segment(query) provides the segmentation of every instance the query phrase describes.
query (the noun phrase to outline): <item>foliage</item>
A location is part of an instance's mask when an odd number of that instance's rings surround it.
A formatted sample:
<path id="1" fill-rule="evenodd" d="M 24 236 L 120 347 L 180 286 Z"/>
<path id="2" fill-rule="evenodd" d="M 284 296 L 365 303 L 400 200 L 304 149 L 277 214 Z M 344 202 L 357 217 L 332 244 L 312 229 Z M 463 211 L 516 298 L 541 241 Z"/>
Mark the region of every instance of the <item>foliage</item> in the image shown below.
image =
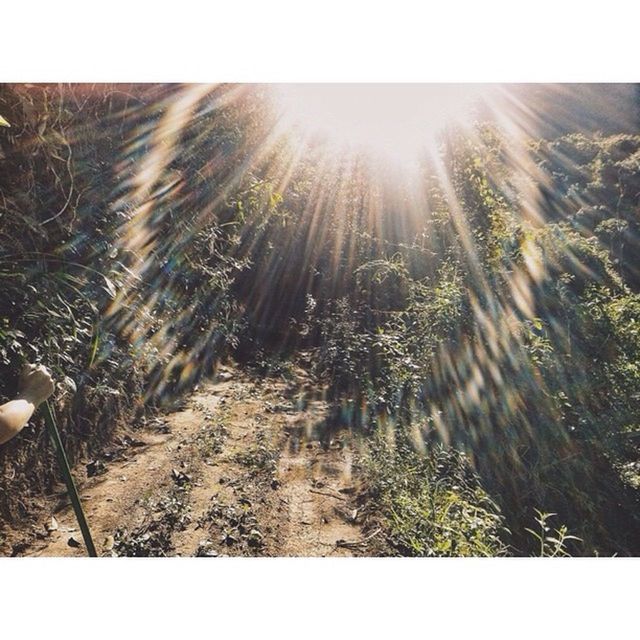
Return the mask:
<path id="1" fill-rule="evenodd" d="M 552 532 L 548 524 L 548 520 L 558 514 L 546 513 L 536 510 L 537 517 L 535 519 L 539 527 L 539 531 L 526 528 L 526 531 L 530 533 L 539 544 L 539 557 L 568 557 L 570 554 L 567 549 L 567 541 L 580 539 L 575 536 L 569 534 L 566 526 L 562 525 Z"/>
<path id="2" fill-rule="evenodd" d="M 161 126 L 179 87 L 135 86 L 127 88 L 104 84 L 97 92 L 87 86 L 5 85 L 0 88 L 0 109 L 13 126 L 0 136 L 0 194 L 0 401 L 15 395 L 16 373 L 23 362 L 41 362 L 50 368 L 56 380 L 72 379 L 77 393 L 56 393 L 58 417 L 65 446 L 73 462 L 86 453 L 95 455 L 121 425 L 137 421 L 146 409 L 184 390 L 212 369 L 218 356 L 235 343 L 235 332 L 242 322 L 230 291 L 235 274 L 247 264 L 234 256 L 236 216 L 226 201 L 203 217 L 202 205 L 219 185 L 200 170 L 201 181 L 184 197 L 178 196 L 179 187 L 193 167 L 193 156 L 210 147 L 211 117 L 193 118 L 175 148 L 175 155 L 145 185 L 137 178 L 142 162 L 165 143 L 153 136 L 156 128 Z M 0 514 L 9 520 L 23 515 L 29 496 L 50 490 L 56 479 L 56 467 L 39 417 L 35 416 L 36 430 L 26 429 L 0 452 L 1 483 Z M 231 172 L 244 150 L 230 115 L 221 114 L 216 123 L 218 153 L 228 155 L 227 168 Z"/>
<path id="3" fill-rule="evenodd" d="M 389 543 L 400 555 L 421 556 L 493 556 L 506 554 L 506 546 L 500 537 L 506 533 L 498 509 L 483 490 L 462 456 L 454 451 L 436 447 L 426 455 L 419 455 L 407 443 L 391 446 L 382 433 L 378 433 L 372 440 L 365 465 L 370 484 L 369 489 Z"/>
<path id="4" fill-rule="evenodd" d="M 611 552 L 632 549 L 639 527 L 636 496 L 621 479 L 617 466 L 638 457 L 635 442 L 640 395 L 638 371 L 638 300 L 633 279 L 625 281 L 631 262 L 622 260 L 615 246 L 602 242 L 603 227 L 588 228 L 576 225 L 571 215 L 532 226 L 516 214 L 519 205 L 498 138 L 486 130 L 484 145 L 456 139 L 446 148 L 458 209 L 450 207 L 436 180 L 431 181 L 432 217 L 424 222 L 431 240 L 433 267 L 427 275 L 413 255 L 416 239 L 387 251 L 385 245 L 358 234 L 356 241 L 365 243 L 345 296 L 330 303 L 320 298 L 306 323 L 314 323 L 319 336 L 317 367 L 330 381 L 331 396 L 356 408 L 350 415 L 353 422 L 375 429 L 382 413 L 404 428 L 417 422 L 424 445 L 437 441 L 464 451 L 501 508 L 513 536 L 511 543 L 522 552 L 532 544 L 522 533 L 527 511 L 539 504 L 549 505 L 580 531 L 585 548 Z M 589 142 L 583 136 L 569 140 L 579 161 L 581 148 L 590 162 L 599 157 L 626 167 L 635 152 L 635 138 L 627 136 Z M 587 194 L 587 199 L 603 198 L 599 206 L 621 201 L 618 187 Z M 628 209 L 625 225 L 637 214 Z M 567 154 L 559 170 L 568 171 Z M 555 164 L 544 169 L 556 176 Z M 590 191 L 589 182 L 578 188 Z M 610 222 L 606 228 L 623 228 Z"/>
<path id="5" fill-rule="evenodd" d="M 596 237 L 608 251 L 614 264 L 629 285 L 637 291 L 640 285 L 639 274 L 633 258 L 640 235 L 640 218 L 638 214 L 638 194 L 640 190 L 640 137 L 628 134 L 604 136 L 577 133 L 564 136 L 554 140 L 540 140 L 532 145 L 532 149 L 541 167 L 549 177 L 549 183 L 541 186 L 542 203 L 546 217 L 553 220 L 562 219 L 584 235 Z"/>

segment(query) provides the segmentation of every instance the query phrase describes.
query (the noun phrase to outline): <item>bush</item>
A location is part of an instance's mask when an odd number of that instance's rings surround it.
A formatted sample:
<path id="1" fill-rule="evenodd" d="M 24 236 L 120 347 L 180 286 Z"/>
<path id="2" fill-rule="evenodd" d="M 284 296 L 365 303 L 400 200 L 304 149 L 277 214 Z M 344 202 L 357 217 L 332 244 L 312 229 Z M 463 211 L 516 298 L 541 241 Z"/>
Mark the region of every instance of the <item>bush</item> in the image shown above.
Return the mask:
<path id="1" fill-rule="evenodd" d="M 407 443 L 390 444 L 385 435 L 379 431 L 373 438 L 364 465 L 369 483 L 369 493 L 374 502 L 379 520 L 388 542 L 400 555 L 417 556 L 491 556 L 504 555 L 508 550 L 502 539 L 506 533 L 499 510 L 486 493 L 462 456 L 455 451 L 436 448 L 423 455 L 419 454 Z"/>

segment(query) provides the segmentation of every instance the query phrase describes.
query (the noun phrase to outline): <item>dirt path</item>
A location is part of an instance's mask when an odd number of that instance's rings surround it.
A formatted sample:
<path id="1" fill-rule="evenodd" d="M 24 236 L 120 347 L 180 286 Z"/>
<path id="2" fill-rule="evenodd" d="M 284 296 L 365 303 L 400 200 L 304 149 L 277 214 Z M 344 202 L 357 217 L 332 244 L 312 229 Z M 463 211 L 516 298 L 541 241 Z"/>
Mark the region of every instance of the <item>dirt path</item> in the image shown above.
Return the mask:
<path id="1" fill-rule="evenodd" d="M 176 411 L 153 420 L 130 439 L 123 460 L 96 462 L 96 474 L 79 488 L 95 543 L 101 555 L 136 556 L 308 556 L 365 555 L 366 541 L 357 504 L 360 488 L 353 464 L 355 442 L 347 431 L 331 432 L 326 423 L 327 406 L 302 370 L 295 371 L 293 380 L 248 377 L 235 369 L 223 369 L 220 382 L 206 382 Z M 51 513 L 32 540 L 19 546 L 21 556 L 85 556 L 82 540 L 71 508 L 67 505 Z"/>

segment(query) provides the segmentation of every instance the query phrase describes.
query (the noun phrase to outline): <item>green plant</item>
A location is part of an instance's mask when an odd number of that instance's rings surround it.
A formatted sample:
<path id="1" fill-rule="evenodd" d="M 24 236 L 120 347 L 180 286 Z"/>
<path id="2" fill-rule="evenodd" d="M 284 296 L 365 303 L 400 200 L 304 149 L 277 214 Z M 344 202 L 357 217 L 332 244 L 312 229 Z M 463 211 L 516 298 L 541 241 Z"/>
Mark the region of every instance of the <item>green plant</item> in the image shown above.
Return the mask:
<path id="1" fill-rule="evenodd" d="M 552 513 L 546 513 L 536 509 L 537 515 L 535 519 L 539 527 L 538 531 L 527 528 L 525 530 L 532 535 L 538 544 L 538 551 L 537 555 L 540 557 L 570 557 L 571 555 L 568 550 L 566 542 L 571 540 L 582 541 L 579 537 L 569 534 L 566 525 L 561 526 L 552 531 L 547 521 L 558 514 Z"/>
<path id="2" fill-rule="evenodd" d="M 418 453 L 408 444 L 391 444 L 383 434 L 375 434 L 363 462 L 370 495 L 379 514 L 380 524 L 390 545 L 399 555 L 418 556 L 494 556 L 507 554 L 507 547 L 502 538 L 506 535 L 499 510 L 482 488 L 461 454 L 455 451 L 438 448 L 423 454 Z"/>

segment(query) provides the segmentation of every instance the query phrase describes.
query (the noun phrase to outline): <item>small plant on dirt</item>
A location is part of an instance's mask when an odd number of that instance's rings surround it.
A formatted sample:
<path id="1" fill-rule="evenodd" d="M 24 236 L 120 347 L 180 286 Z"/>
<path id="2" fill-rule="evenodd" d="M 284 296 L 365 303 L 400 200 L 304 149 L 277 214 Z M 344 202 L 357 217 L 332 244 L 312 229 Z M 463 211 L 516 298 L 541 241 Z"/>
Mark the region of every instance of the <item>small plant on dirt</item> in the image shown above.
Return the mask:
<path id="1" fill-rule="evenodd" d="M 251 501 L 242 495 L 236 504 L 226 504 L 214 497 L 210 508 L 206 514 L 199 519 L 198 526 L 202 528 L 207 528 L 210 536 L 219 535 L 220 543 L 224 545 L 230 555 L 260 555 L 264 545 L 264 535 L 260 530 L 258 520 L 253 510 Z M 209 544 L 200 545 L 206 547 L 203 551 L 199 549 L 196 555 L 208 555 L 213 545 L 209 539 Z"/>
<path id="2" fill-rule="evenodd" d="M 573 535 L 569 535 L 566 525 L 562 525 L 552 532 L 548 524 L 548 520 L 558 514 L 552 513 L 546 513 L 536 509 L 537 516 L 535 519 L 539 526 L 539 530 L 525 529 L 539 542 L 539 551 L 537 555 L 540 557 L 570 557 L 571 555 L 567 549 L 566 542 L 570 540 L 582 541 L 579 537 Z"/>
<path id="3" fill-rule="evenodd" d="M 211 458 L 221 452 L 228 435 L 228 430 L 226 425 L 227 413 L 224 408 L 212 411 L 200 402 L 195 402 L 195 408 L 204 415 L 204 421 L 198 433 L 194 438 L 194 442 L 201 455 L 206 459 Z"/>
<path id="4" fill-rule="evenodd" d="M 114 536 L 115 540 L 114 553 L 119 556 L 134 557 L 165 557 L 172 554 L 174 550 L 172 538 L 174 532 L 182 530 L 188 525 L 190 518 L 187 512 L 188 505 L 185 493 L 180 487 L 177 487 L 156 503 L 148 506 L 160 515 L 151 518 L 132 531 L 122 528 L 117 529 Z"/>
<path id="5" fill-rule="evenodd" d="M 262 473 L 275 474 L 277 463 L 277 451 L 269 444 L 263 431 L 259 431 L 257 435 L 257 444 L 236 454 L 235 461 L 250 468 L 253 476 Z"/>
<path id="6" fill-rule="evenodd" d="M 258 374 L 268 377 L 280 377 L 286 380 L 291 380 L 294 376 L 293 372 L 294 364 L 288 359 L 281 355 L 270 353 L 260 348 L 258 348 L 251 364 L 251 368 Z"/>

